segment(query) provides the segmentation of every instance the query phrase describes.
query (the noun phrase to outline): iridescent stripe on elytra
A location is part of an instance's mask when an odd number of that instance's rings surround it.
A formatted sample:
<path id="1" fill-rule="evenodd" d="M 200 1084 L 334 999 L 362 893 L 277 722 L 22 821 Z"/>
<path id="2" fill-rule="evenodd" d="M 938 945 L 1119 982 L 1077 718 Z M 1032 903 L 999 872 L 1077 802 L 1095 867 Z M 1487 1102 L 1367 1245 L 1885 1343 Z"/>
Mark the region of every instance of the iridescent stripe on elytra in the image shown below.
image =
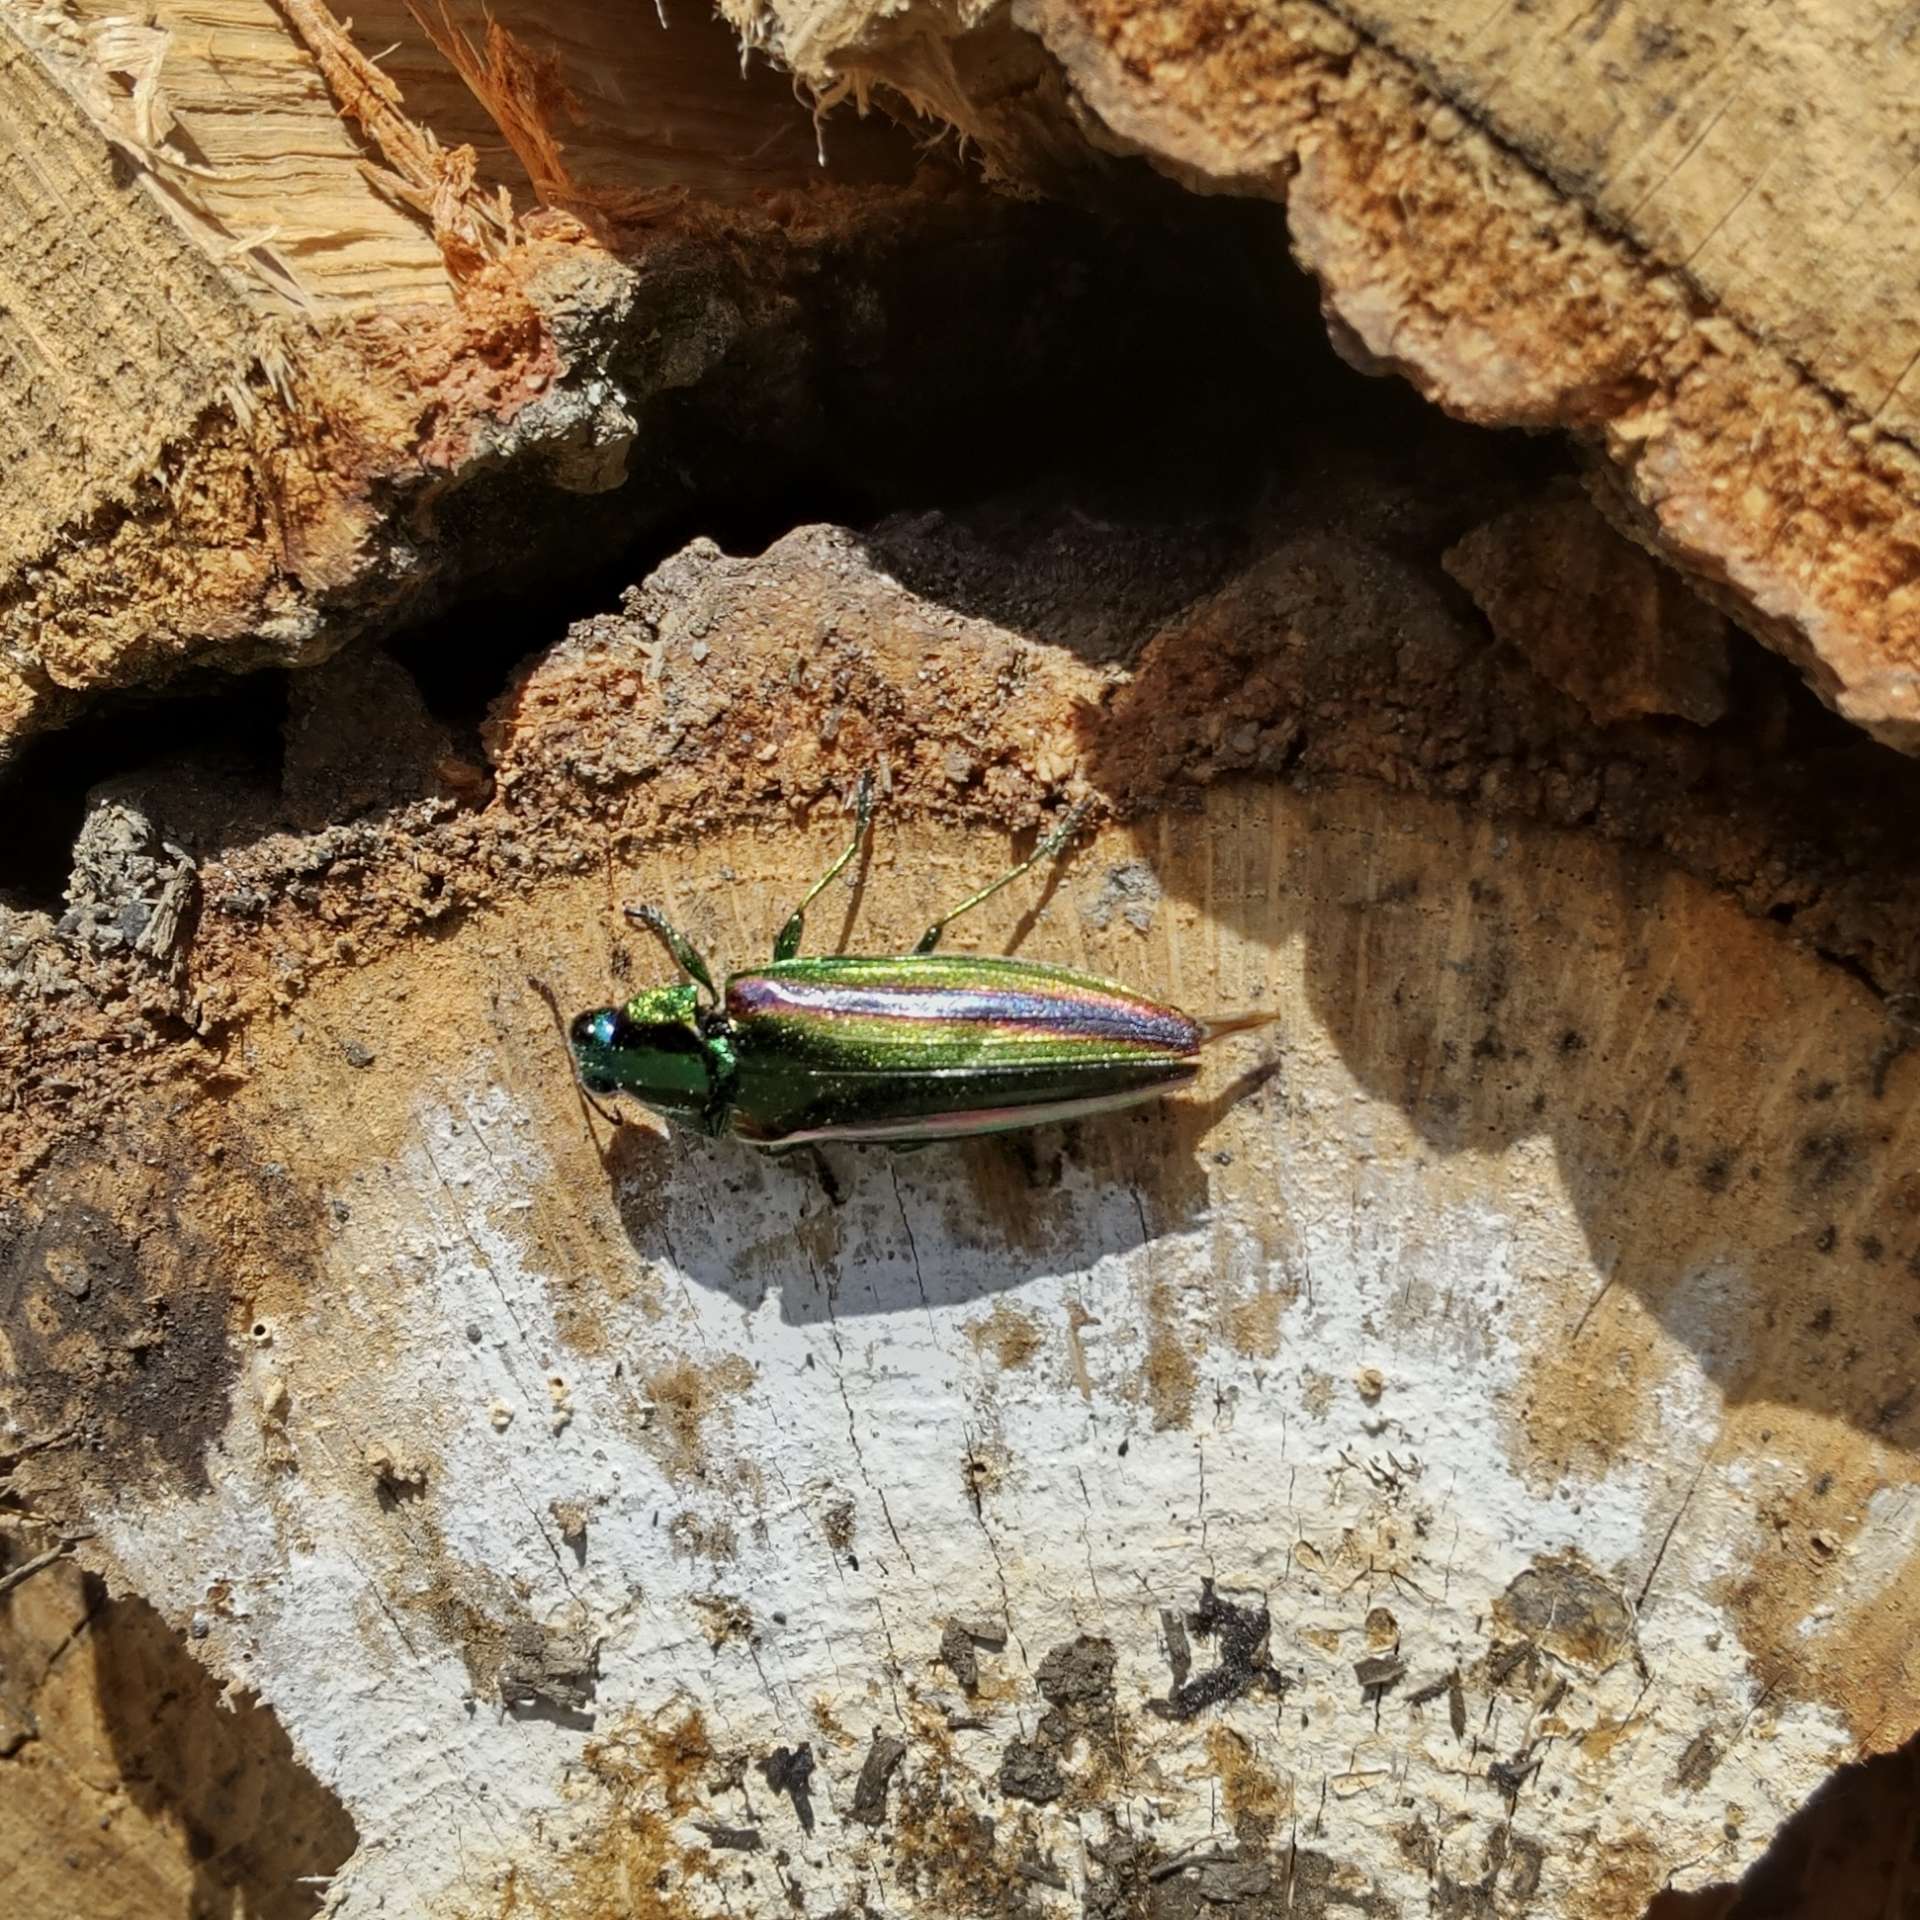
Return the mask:
<path id="1" fill-rule="evenodd" d="M 751 976 L 730 983 L 728 1009 L 735 1018 L 879 1022 L 896 1026 L 954 1027 L 976 1032 L 983 1028 L 1049 1036 L 1062 1041 L 1115 1044 L 1176 1053 L 1195 1049 L 1203 1034 L 1198 1024 L 1177 1011 L 1073 988 L 1049 993 L 1030 993 L 1015 989 L 918 986 L 863 988 L 841 983 L 818 984 Z"/>

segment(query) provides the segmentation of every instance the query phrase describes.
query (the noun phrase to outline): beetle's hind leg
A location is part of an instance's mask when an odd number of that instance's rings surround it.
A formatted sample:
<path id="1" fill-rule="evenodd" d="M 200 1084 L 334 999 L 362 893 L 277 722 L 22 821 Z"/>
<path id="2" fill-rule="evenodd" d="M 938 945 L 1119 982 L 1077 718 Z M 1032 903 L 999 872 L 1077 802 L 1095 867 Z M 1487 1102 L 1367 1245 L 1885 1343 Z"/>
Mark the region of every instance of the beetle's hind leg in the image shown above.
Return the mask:
<path id="1" fill-rule="evenodd" d="M 797 951 L 803 934 L 805 913 L 816 897 L 844 870 L 857 854 L 869 831 L 873 810 L 873 776 L 870 770 L 861 775 L 855 794 L 856 823 L 851 841 L 807 892 L 784 925 L 775 943 L 773 957 L 776 962 L 792 958 Z"/>
<path id="2" fill-rule="evenodd" d="M 690 978 L 703 988 L 711 1000 L 718 1002 L 718 995 L 706 962 L 688 940 L 664 918 L 658 909 L 649 904 L 628 905 L 624 910 L 629 921 L 654 933 L 668 949 L 675 961 Z"/>
<path id="3" fill-rule="evenodd" d="M 980 904 L 1045 861 L 1060 856 L 1076 834 L 1087 813 L 1089 803 L 1081 802 L 1070 809 L 1057 826 L 1039 841 L 1031 855 L 987 886 L 972 895 L 930 925 L 912 951 L 919 956 L 934 951 L 951 922 Z"/>

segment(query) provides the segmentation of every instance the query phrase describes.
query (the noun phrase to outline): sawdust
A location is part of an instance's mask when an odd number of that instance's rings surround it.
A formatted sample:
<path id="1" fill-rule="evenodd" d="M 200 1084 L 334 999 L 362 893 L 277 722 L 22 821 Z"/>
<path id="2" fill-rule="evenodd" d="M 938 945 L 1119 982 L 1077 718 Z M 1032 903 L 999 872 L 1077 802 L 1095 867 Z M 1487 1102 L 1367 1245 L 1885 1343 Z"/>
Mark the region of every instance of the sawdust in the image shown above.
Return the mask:
<path id="1" fill-rule="evenodd" d="M 1222 1792 L 1228 1822 L 1243 1847 L 1263 1849 L 1272 1843 L 1294 1806 L 1293 1784 L 1258 1759 L 1252 1741 L 1223 1723 L 1208 1727 L 1205 1737 L 1206 1751 Z"/>
<path id="2" fill-rule="evenodd" d="M 705 1366 L 688 1358 L 675 1359 L 642 1376 L 643 1387 L 656 1412 L 648 1433 L 656 1441 L 665 1471 L 676 1484 L 687 1485 L 705 1481 L 711 1472 L 706 1440 L 710 1421 L 725 1420 L 728 1402 L 753 1386 L 753 1366 L 739 1355 L 725 1355 Z"/>
<path id="3" fill-rule="evenodd" d="M 1157 1282 L 1148 1289 L 1145 1311 L 1148 1333 L 1143 1383 L 1156 1430 L 1185 1427 L 1191 1422 L 1198 1377 L 1196 1361 L 1186 1342 L 1177 1297 L 1171 1287 Z"/>
<path id="4" fill-rule="evenodd" d="M 1045 1344 L 1043 1332 L 1033 1317 L 1003 1301 L 996 1301 L 986 1316 L 969 1323 L 966 1329 L 968 1337 L 980 1351 L 990 1354 L 1001 1371 L 1016 1371 L 1029 1365 Z"/>
<path id="5" fill-rule="evenodd" d="M 1234 1351 L 1248 1358 L 1271 1359 L 1280 1352 L 1282 1316 L 1298 1296 L 1296 1290 L 1267 1278 L 1255 1282 L 1250 1293 L 1231 1302 L 1226 1311 L 1226 1330 Z"/>
<path id="6" fill-rule="evenodd" d="M 715 1871 L 711 1856 L 676 1839 L 673 1828 L 703 1805 L 705 1784 L 718 1756 L 704 1718 L 697 1708 L 689 1707 L 655 1717 L 636 1716 L 585 1743 L 583 1767 L 610 1799 L 611 1816 L 595 1824 L 592 1842 L 570 1861 L 569 1885 L 558 1907 L 544 1904 L 540 1910 L 562 1920 L 587 1920 L 596 1913 L 619 1911 L 638 1920 L 684 1920 L 690 1911 L 679 1895 L 690 1885 L 710 1881 Z"/>
<path id="7" fill-rule="evenodd" d="M 688 1559 L 702 1560 L 715 1566 L 732 1563 L 738 1556 L 738 1540 L 733 1523 L 724 1517 L 708 1517 L 686 1509 L 670 1518 L 668 1529 L 676 1551 Z"/>

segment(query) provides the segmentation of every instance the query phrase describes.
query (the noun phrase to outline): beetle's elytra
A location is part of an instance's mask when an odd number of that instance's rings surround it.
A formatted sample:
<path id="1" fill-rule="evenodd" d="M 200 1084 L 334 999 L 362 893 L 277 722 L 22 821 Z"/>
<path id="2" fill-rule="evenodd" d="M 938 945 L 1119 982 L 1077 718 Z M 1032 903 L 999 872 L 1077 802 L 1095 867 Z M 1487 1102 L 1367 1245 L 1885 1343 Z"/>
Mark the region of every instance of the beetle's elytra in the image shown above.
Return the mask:
<path id="1" fill-rule="evenodd" d="M 1275 1018 L 1262 1012 L 1203 1021 L 1103 978 L 1018 959 L 943 955 L 934 951 L 948 923 L 1066 846 L 1080 818 L 1072 813 L 1019 865 L 933 923 L 910 955 L 795 958 L 808 905 L 855 857 L 872 819 L 872 781 L 860 780 L 853 839 L 807 894 L 780 932 L 770 965 L 730 976 L 719 992 L 701 955 L 652 908 L 629 908 L 629 916 L 659 934 L 688 978 L 576 1016 L 569 1037 L 581 1081 L 592 1093 L 626 1092 L 665 1115 L 772 1150 L 834 1140 L 906 1145 L 1027 1127 L 1118 1109 L 1160 1095 L 1194 1078 L 1206 1043 Z"/>

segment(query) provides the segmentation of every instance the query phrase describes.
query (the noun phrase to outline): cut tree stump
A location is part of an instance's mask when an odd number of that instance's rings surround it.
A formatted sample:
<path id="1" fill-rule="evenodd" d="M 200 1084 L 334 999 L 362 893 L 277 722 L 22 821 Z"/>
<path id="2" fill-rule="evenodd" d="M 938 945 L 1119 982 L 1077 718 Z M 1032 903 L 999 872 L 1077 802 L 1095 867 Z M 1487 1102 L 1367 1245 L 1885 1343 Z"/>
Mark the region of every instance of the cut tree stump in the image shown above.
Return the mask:
<path id="1" fill-rule="evenodd" d="M 1700 231 L 1686 158 L 1779 93 L 1791 22 L 1684 40 L 1693 90 L 1599 115 L 1590 74 L 1664 25 L 1644 6 L 1537 43 L 1410 8 L 797 10 L 717 22 L 610 8 L 253 6 L 0 12 L 18 233 L 6 299 L 9 567 L 0 601 L 0 808 L 18 808 L 0 922 L 0 1874 L 19 1912 L 398 1916 L 821 1915 L 1623 1920 L 1725 1912 L 1757 1860 L 1786 1885 L 1826 1785 L 1911 1780 L 1920 1600 L 1920 882 L 1902 384 L 1899 269 L 1843 240 L 1793 287 L 1767 272 L 1780 220 L 1834 217 L 1815 175 L 1854 85 L 1840 57 L 1808 68 L 1804 147 L 1778 142 L 1752 201 Z M 593 1111 L 565 1056 L 570 1014 L 670 972 L 620 908 L 656 901 L 720 964 L 751 965 L 847 831 L 846 796 L 874 768 L 884 799 L 872 853 L 814 907 L 809 945 L 894 952 L 1078 801 L 1091 822 L 1067 860 L 959 923 L 953 944 L 1091 967 L 1196 1011 L 1271 1010 L 1185 1097 L 1109 1119 L 904 1156 L 842 1148 L 779 1158 Z M 889 103 L 961 132 L 1011 198 L 857 106 Z M 1292 244 L 1351 363 L 1404 374 L 1438 409 L 1339 364 L 1300 323 Z M 1863 1913 L 1897 1883 L 1897 1849 L 1848 1846 Z M 1895 193 L 1864 117 L 1859 204 Z"/>
<path id="2" fill-rule="evenodd" d="M 1258 557 L 1140 635 L 1132 667 L 1023 631 L 1013 610 L 1088 579 L 1111 608 L 1142 533 L 1090 530 L 969 576 L 994 619 L 902 584 L 960 566 L 967 539 L 920 520 L 866 537 L 815 529 L 741 562 L 698 544 L 539 663 L 498 710 L 487 804 L 425 798 L 314 836 L 265 836 L 198 865 L 192 935 L 143 957 L 104 907 L 79 938 L 23 937 L 15 1001 L 36 1023 L 12 1152 L 35 1173 L 7 1219 L 7 1332 L 15 1429 L 56 1440 L 14 1466 L 16 1492 L 117 1589 L 146 1595 L 225 1684 L 265 1699 L 358 1838 L 334 1885 L 339 1911 L 474 1912 L 503 1885 L 540 1913 L 606 1912 L 646 1884 L 670 1912 L 838 1908 L 868 1893 L 898 1912 L 1155 1910 L 1229 1886 L 1251 1914 L 1277 1889 L 1397 1915 L 1450 1887 L 1497 1913 L 1638 1914 L 1658 1889 L 1732 1879 L 1833 1767 L 1912 1733 L 1916 1061 L 1870 988 L 1696 878 L 1732 853 L 1837 895 L 1848 877 L 1807 850 L 1799 794 L 1756 790 L 1712 848 L 1657 722 L 1607 731 L 1480 636 L 1428 573 L 1314 525 L 1311 495 L 1251 534 Z M 1224 1049 L 1196 1097 L 1111 1122 L 908 1157 L 836 1149 L 819 1164 L 630 1125 L 609 1136 L 575 1093 L 554 1019 L 665 966 L 619 922 L 620 901 L 659 900 L 713 955 L 750 962 L 846 827 L 833 797 L 871 763 L 890 791 L 871 864 L 814 914 L 817 940 L 894 949 L 1006 853 L 973 819 L 1021 817 L 1080 783 L 1128 810 L 1047 886 L 987 908 L 966 941 L 1102 969 L 1187 1006 L 1271 1008 L 1279 1037 Z M 349 753 L 365 697 L 344 677 L 299 744 L 308 764 Z M 1449 684 L 1463 732 L 1445 752 L 1395 726 Z M 159 784 L 146 797 L 172 836 L 209 798 Z M 1581 778 L 1638 806 L 1575 832 Z M 147 1050 L 80 1084 L 76 1063 L 145 1032 Z M 900 1742 L 888 1785 L 862 1785 L 877 1743 Z"/>

